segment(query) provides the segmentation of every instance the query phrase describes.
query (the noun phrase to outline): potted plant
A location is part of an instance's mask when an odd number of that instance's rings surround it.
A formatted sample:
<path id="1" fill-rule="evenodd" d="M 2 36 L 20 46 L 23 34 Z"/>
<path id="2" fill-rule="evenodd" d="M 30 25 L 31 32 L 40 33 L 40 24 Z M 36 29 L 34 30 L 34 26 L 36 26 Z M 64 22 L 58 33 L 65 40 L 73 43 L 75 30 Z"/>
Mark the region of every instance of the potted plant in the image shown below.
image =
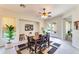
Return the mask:
<path id="1" fill-rule="evenodd" d="M 65 38 L 67 39 L 65 40 L 71 40 L 72 39 L 72 35 L 71 31 L 68 31 Z"/>
<path id="2" fill-rule="evenodd" d="M 6 37 L 8 41 L 6 45 L 7 49 L 8 48 L 12 47 L 11 42 L 12 39 L 13 41 L 15 33 L 14 26 L 12 25 L 7 25 L 6 23 L 6 30 L 5 34 L 6 32 Z"/>

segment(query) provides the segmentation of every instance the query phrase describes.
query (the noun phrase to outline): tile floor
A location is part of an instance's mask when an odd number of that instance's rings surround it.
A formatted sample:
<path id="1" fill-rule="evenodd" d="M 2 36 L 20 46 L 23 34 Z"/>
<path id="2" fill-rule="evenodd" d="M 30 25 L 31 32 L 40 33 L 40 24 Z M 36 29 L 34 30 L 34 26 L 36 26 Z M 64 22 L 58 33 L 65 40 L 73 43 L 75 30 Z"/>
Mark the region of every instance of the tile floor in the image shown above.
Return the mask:
<path id="1" fill-rule="evenodd" d="M 56 54 L 79 54 L 79 49 L 76 48 L 71 45 L 73 44 L 69 41 L 59 39 L 55 38 L 52 38 L 51 36 L 50 41 L 52 41 L 54 42 L 50 44 L 52 45 L 54 43 L 58 43 L 62 45 L 53 53 Z M 47 54 L 49 53 L 47 53 L 48 49 L 47 49 L 42 53 Z M 24 54 L 26 54 L 26 50 L 26 49 L 21 52 Z M 51 49 L 51 48 L 52 47 L 48 48 Z M 28 55 L 29 53 L 30 52 L 27 53 Z"/>
<path id="2" fill-rule="evenodd" d="M 54 54 L 79 54 L 79 49 L 76 48 L 71 45 L 73 44 L 69 41 L 61 40 L 62 39 L 52 38 L 51 36 L 50 40 L 52 40 L 54 42 L 60 43 L 61 45 L 55 52 Z"/>
<path id="3" fill-rule="evenodd" d="M 69 41 L 61 40 L 62 39 L 52 38 L 51 36 L 50 40 L 54 42 L 51 44 L 56 43 L 58 43 L 62 45 L 53 53 L 56 54 L 79 54 L 79 49 L 76 48 L 71 45 L 73 44 Z M 24 55 L 25 54 L 27 54 L 30 53 L 26 51 L 26 49 L 22 51 Z M 5 49 L 1 48 L 0 49 L 0 54 L 3 54 L 3 50 Z M 43 51 L 46 52 L 47 52 L 47 50 Z M 48 53 L 44 53 L 46 54 Z"/>

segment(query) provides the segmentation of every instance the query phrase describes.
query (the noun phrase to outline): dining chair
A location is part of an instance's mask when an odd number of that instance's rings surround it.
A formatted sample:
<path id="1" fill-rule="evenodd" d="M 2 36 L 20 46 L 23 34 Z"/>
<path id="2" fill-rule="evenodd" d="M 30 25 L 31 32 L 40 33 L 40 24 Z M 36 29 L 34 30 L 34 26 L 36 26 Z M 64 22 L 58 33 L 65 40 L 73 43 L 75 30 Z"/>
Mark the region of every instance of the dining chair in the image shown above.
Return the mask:
<path id="1" fill-rule="evenodd" d="M 33 54 L 34 48 L 33 49 L 35 42 L 33 41 L 33 37 L 31 36 L 27 36 L 28 44 L 29 52 L 32 52 Z"/>
<path id="2" fill-rule="evenodd" d="M 46 43 L 43 37 L 44 36 L 40 34 L 39 37 L 39 41 L 38 39 L 37 44 L 39 47 L 39 53 L 42 53 L 42 49 L 43 51 L 46 47 Z"/>
<path id="3" fill-rule="evenodd" d="M 20 34 L 19 37 L 19 41 L 21 41 L 25 40 L 25 34 Z"/>
<path id="4" fill-rule="evenodd" d="M 46 35 L 46 39 L 48 43 L 48 48 L 50 45 L 50 34 L 48 32 Z"/>

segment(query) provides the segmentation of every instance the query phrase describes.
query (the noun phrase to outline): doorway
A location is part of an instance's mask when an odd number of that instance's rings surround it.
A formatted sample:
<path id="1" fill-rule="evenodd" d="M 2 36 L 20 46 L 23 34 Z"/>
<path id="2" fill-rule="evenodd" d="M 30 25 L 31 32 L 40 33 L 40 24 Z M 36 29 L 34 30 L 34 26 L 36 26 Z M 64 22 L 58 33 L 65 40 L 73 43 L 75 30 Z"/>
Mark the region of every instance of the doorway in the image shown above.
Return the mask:
<path id="1" fill-rule="evenodd" d="M 69 19 L 71 18 L 66 18 L 65 21 L 65 32 L 64 37 L 65 35 L 65 40 L 70 41 L 72 41 L 72 20 Z"/>

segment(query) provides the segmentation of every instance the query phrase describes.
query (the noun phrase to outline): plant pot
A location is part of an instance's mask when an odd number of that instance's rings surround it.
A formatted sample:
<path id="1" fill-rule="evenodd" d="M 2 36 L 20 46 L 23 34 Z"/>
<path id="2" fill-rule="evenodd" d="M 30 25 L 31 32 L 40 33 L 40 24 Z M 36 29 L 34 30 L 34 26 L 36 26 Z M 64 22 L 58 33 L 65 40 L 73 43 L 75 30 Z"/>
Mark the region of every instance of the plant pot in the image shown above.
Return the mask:
<path id="1" fill-rule="evenodd" d="M 5 44 L 5 48 L 9 48 L 7 49 L 12 48 L 13 48 L 13 44 L 11 42 L 7 42 L 9 43 Z"/>

